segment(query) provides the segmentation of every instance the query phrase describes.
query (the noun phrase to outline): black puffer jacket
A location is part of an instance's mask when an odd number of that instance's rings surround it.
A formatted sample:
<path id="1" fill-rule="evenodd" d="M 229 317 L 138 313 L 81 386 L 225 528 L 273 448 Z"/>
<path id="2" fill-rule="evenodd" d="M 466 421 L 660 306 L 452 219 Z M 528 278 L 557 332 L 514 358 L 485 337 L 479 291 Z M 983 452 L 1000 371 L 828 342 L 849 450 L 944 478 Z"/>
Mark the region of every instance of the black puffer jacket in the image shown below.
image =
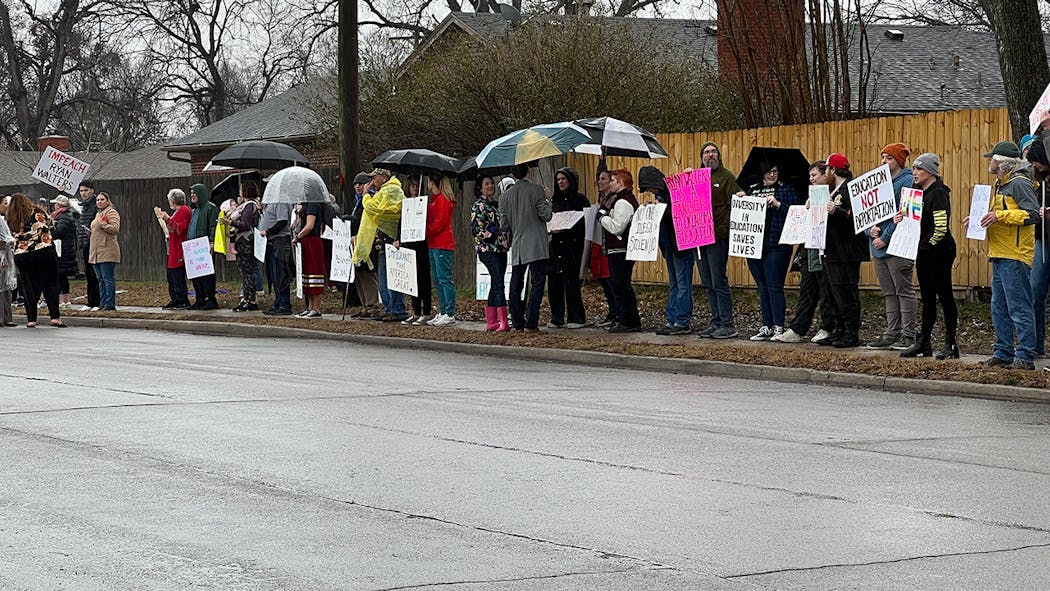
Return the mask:
<path id="1" fill-rule="evenodd" d="M 54 227 L 52 231 L 52 239 L 61 240 L 61 250 L 58 262 L 59 276 L 74 276 L 78 273 L 77 254 L 77 223 L 72 211 L 66 210 L 54 219 Z"/>
<path id="2" fill-rule="evenodd" d="M 551 234 L 550 239 L 550 256 L 554 272 L 563 273 L 571 272 L 578 273 L 581 263 L 585 237 L 585 224 L 581 221 L 568 230 Z M 566 167 L 556 171 L 565 175 L 569 182 L 568 191 L 558 191 L 557 184 L 552 198 L 552 212 L 582 211 L 591 205 L 588 199 L 578 191 L 579 184 L 578 175 L 574 169 Z"/>
<path id="3" fill-rule="evenodd" d="M 836 205 L 835 210 L 828 215 L 826 242 L 824 255 L 827 262 L 840 263 L 863 262 L 869 260 L 870 251 L 866 234 L 862 232 L 858 233 L 854 231 L 854 222 L 848 186 L 850 182 L 843 182 L 830 196 L 831 202 Z"/>

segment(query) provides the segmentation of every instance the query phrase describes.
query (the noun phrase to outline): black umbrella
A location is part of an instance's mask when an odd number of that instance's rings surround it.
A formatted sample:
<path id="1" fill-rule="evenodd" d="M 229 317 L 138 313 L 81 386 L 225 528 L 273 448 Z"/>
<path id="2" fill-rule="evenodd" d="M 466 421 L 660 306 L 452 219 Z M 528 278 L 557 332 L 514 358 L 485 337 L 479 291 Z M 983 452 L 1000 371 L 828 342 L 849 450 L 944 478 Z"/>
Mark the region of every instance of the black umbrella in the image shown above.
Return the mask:
<path id="1" fill-rule="evenodd" d="M 237 143 L 223 150 L 211 160 L 213 164 L 243 169 L 254 169 L 277 170 L 293 166 L 310 166 L 307 158 L 294 148 L 285 144 L 261 140 L 252 140 Z"/>
<path id="2" fill-rule="evenodd" d="M 753 184 L 762 182 L 763 173 L 772 166 L 777 166 L 780 181 L 791 184 L 804 199 L 808 192 L 809 183 L 808 174 L 810 164 L 802 152 L 796 148 L 753 147 L 738 175 L 738 183 L 745 191 Z"/>
<path id="3" fill-rule="evenodd" d="M 471 157 L 463 162 L 458 172 L 459 180 L 472 180 L 483 174 L 488 175 L 495 176 L 510 175 L 514 168 L 510 166 L 500 167 L 491 167 L 478 170 L 475 157 Z M 539 161 L 534 161 L 529 163 L 529 167 L 539 167 Z"/>
<path id="4" fill-rule="evenodd" d="M 598 117 L 575 120 L 575 124 L 585 129 L 591 135 L 591 140 L 585 144 L 575 147 L 574 152 L 601 155 L 604 147 L 606 155 L 613 156 L 654 159 L 668 157 L 666 150 L 661 146 L 653 134 L 638 126 L 612 117 Z"/>
<path id="5" fill-rule="evenodd" d="M 427 149 L 403 149 L 401 150 L 389 150 L 384 152 L 370 162 L 374 167 L 388 169 L 397 173 L 417 175 L 438 172 L 447 176 L 456 177 L 462 164 L 461 160 Z"/>
<path id="6" fill-rule="evenodd" d="M 259 184 L 260 191 L 265 188 L 262 178 L 262 174 L 255 170 L 231 174 L 218 183 L 212 190 L 211 197 L 211 201 L 217 205 L 221 205 L 226 199 L 238 197 L 241 183 L 248 180 L 252 180 Z"/>

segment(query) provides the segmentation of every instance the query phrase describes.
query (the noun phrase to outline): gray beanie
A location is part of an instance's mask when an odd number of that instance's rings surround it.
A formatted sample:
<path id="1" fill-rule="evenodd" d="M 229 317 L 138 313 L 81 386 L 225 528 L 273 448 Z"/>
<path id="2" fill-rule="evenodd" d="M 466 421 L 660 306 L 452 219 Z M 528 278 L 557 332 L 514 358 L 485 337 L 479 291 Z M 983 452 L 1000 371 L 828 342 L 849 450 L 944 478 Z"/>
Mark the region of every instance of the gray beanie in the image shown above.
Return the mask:
<path id="1" fill-rule="evenodd" d="M 913 160 L 912 167 L 920 169 L 938 178 L 942 178 L 939 171 L 940 163 L 939 157 L 934 153 L 924 153 L 917 157 Z"/>

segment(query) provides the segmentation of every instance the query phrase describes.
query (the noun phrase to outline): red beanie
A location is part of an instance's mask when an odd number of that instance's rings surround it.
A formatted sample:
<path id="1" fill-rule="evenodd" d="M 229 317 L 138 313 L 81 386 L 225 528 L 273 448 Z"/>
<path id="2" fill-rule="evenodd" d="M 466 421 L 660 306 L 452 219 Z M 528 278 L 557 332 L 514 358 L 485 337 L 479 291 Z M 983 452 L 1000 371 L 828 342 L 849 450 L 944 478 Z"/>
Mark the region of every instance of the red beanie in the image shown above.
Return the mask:
<path id="1" fill-rule="evenodd" d="M 882 149 L 881 154 L 885 154 L 890 156 L 897 162 L 899 166 L 903 168 L 910 152 L 906 145 L 902 143 L 892 143 L 887 145 Z"/>

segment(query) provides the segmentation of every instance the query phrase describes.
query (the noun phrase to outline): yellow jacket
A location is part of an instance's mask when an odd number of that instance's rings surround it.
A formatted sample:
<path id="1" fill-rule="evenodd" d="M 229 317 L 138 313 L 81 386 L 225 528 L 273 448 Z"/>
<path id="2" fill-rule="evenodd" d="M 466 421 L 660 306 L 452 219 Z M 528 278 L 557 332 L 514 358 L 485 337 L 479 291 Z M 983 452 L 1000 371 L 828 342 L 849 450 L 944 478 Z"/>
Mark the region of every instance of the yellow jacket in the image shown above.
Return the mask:
<path id="1" fill-rule="evenodd" d="M 1039 203 L 1036 198 L 1032 180 L 1022 173 L 1014 172 L 1003 179 L 997 180 L 994 188 L 989 210 L 996 213 L 997 222 L 988 227 L 987 234 L 989 245 L 989 258 L 1014 259 L 1031 266 L 1034 261 L 1034 250 L 1035 236 L 1033 224 L 1038 220 Z"/>
<path id="2" fill-rule="evenodd" d="M 371 267 L 370 253 L 376 236 L 376 229 L 381 230 L 388 236 L 396 240 L 398 236 L 402 202 L 405 197 L 400 181 L 396 178 L 391 178 L 374 195 L 364 194 L 362 201 L 362 218 L 356 238 L 352 260 L 353 264 L 367 263 Z"/>

